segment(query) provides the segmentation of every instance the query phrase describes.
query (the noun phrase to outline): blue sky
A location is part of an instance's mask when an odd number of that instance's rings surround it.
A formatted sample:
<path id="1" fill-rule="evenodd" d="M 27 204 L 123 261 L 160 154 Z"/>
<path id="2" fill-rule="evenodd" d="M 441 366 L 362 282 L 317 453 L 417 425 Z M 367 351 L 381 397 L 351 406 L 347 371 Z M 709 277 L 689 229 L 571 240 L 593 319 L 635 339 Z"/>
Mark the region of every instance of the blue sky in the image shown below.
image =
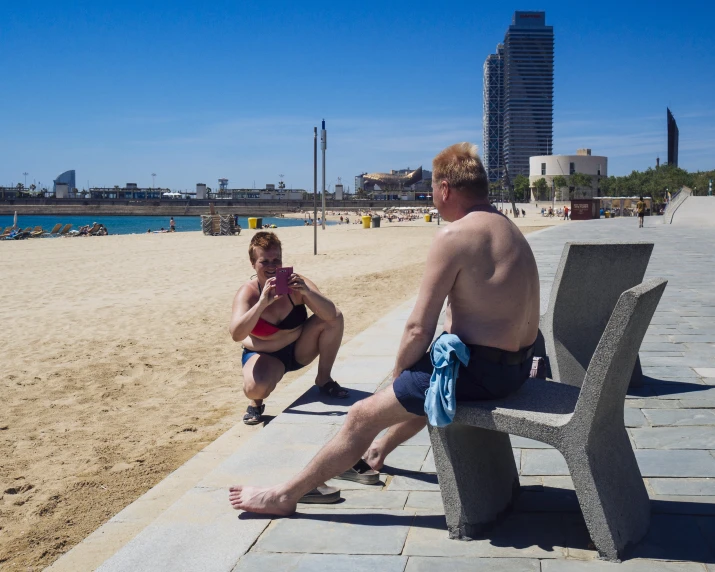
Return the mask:
<path id="1" fill-rule="evenodd" d="M 482 143 L 482 64 L 503 36 L 514 10 L 543 10 L 555 31 L 555 84 L 554 153 L 573 153 L 578 146 L 609 157 L 609 174 L 621 175 L 653 165 L 657 155 L 666 160 L 666 105 L 672 108 L 680 128 L 680 166 L 690 170 L 715 169 L 715 5 L 711 2 L 602 2 L 598 4 L 566 2 L 513 3 L 507 2 L 236 2 L 110 2 L 95 0 L 88 2 L 3 2 L 0 8 L 0 68 L 3 78 L 0 100 L 0 186 L 27 180 L 49 184 L 63 170 L 76 169 L 78 187 L 123 185 L 127 181 L 150 187 L 152 171 L 158 186 L 192 190 L 198 181 L 215 187 L 218 177 L 228 177 L 232 188 L 277 183 L 280 173 L 289 187 L 312 189 L 312 130 L 325 117 L 328 130 L 327 183 L 334 184 L 339 176 L 352 189 L 356 173 L 429 165 L 433 156 L 446 145 L 465 140 Z"/>

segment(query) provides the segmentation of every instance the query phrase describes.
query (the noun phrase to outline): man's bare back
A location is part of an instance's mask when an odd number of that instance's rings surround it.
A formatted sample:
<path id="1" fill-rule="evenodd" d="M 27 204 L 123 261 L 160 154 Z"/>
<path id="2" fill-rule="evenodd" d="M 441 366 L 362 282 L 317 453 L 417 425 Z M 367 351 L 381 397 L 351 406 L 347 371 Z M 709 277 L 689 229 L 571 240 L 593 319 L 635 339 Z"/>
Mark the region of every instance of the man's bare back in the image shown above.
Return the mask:
<path id="1" fill-rule="evenodd" d="M 448 312 L 445 330 L 458 336 L 464 343 L 494 347 L 510 351 L 516 351 L 533 343 L 537 336 L 539 317 L 539 276 L 534 256 L 524 236 L 508 218 L 494 210 L 490 211 L 475 211 L 452 224 L 443 231 L 454 235 L 454 239 L 444 242 L 450 247 L 442 250 L 441 255 L 449 259 L 446 263 L 459 269 L 448 299 Z"/>

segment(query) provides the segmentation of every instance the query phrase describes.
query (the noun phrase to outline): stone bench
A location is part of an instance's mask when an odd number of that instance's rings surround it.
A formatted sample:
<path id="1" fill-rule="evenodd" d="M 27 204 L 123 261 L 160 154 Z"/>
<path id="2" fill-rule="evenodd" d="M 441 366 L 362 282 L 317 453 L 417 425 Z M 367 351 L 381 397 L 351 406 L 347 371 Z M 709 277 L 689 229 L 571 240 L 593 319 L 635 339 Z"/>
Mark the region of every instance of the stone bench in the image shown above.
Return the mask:
<path id="1" fill-rule="evenodd" d="M 626 546 L 640 540 L 648 529 L 650 517 L 649 499 L 624 424 L 624 402 L 630 378 L 640 345 L 668 281 L 654 278 L 624 292 L 618 300 L 588 366 L 581 386 L 530 378 L 516 394 L 501 400 L 459 403 L 453 423 L 443 428 L 429 427 L 435 461 L 450 538 L 468 539 L 483 533 L 484 526 L 493 521 L 510 506 L 519 488 L 519 478 L 508 434 L 521 436 L 547 443 L 561 452 L 565 458 L 590 535 L 601 557 L 618 561 Z"/>
<path id="2" fill-rule="evenodd" d="M 546 313 L 540 318 L 540 335 L 534 355 L 547 355 L 551 378 L 556 381 L 580 387 L 591 359 L 619 298 L 623 292 L 641 283 L 645 274 L 654 245 L 647 242 L 622 243 L 584 242 L 567 242 L 564 247 L 559 265 L 556 272 Z M 630 383 L 631 388 L 642 386 L 642 369 L 637 355 Z"/>

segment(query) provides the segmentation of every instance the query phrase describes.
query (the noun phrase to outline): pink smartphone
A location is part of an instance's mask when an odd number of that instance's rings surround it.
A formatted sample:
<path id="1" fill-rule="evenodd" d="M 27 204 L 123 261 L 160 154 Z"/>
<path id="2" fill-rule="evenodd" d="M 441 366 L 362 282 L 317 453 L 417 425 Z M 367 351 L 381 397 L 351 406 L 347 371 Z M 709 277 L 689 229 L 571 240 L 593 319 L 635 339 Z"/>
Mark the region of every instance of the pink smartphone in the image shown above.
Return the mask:
<path id="1" fill-rule="evenodd" d="M 290 277 L 293 273 L 293 267 L 281 267 L 276 270 L 276 287 L 275 291 L 277 295 L 282 295 L 289 294 L 290 290 L 288 283 Z"/>

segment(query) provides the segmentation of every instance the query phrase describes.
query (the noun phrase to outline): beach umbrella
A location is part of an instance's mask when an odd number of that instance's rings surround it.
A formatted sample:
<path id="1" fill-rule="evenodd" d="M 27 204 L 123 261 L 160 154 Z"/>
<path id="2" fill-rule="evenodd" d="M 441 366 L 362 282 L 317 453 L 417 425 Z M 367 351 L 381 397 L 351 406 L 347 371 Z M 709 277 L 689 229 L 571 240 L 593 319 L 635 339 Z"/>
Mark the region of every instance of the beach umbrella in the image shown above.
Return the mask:
<path id="1" fill-rule="evenodd" d="M 13 228 L 17 228 L 17 211 L 14 212 L 13 224 Z"/>

